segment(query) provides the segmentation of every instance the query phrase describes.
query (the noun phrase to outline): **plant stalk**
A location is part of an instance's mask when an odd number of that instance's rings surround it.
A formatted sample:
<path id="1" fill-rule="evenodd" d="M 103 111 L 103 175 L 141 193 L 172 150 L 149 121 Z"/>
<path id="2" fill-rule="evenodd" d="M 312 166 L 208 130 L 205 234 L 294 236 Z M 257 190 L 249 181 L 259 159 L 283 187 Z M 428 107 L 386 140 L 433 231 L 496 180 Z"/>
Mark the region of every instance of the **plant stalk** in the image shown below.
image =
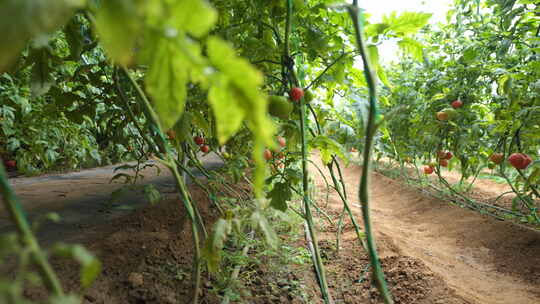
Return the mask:
<path id="1" fill-rule="evenodd" d="M 363 158 L 363 163 L 361 179 L 359 188 L 359 199 L 363 217 L 368 250 L 370 257 L 374 280 L 376 286 L 383 298 L 385 304 L 393 304 L 394 302 L 384 277 L 384 273 L 378 255 L 374 235 L 371 224 L 369 202 L 370 204 L 369 191 L 370 171 L 373 141 L 376 129 L 376 121 L 378 117 L 377 106 L 376 78 L 370 62 L 364 40 L 362 24 L 360 20 L 360 14 L 358 5 L 349 5 L 347 8 L 354 25 L 357 42 L 364 66 L 364 71 L 369 90 L 369 112 L 366 133 L 366 137 Z"/>

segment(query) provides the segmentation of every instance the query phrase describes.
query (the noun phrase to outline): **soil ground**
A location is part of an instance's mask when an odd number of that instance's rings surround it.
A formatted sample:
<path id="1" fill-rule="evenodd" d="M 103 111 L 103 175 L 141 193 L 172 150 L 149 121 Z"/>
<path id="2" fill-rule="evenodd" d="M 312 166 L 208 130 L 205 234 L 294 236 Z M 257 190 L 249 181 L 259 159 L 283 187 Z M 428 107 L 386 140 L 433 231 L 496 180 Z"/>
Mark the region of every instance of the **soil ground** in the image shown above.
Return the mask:
<path id="1" fill-rule="evenodd" d="M 377 237 L 380 252 L 390 286 L 399 303 L 515 303 L 525 304 L 540 303 L 540 233 L 470 211 L 427 196 L 408 186 L 377 173 L 372 173 L 371 218 Z M 343 236 L 341 256 L 336 258 L 341 262 L 328 264 L 331 282 L 339 283 L 338 290 L 342 290 L 340 298 L 348 303 L 367 303 L 347 299 L 351 293 L 362 294 L 362 289 L 370 289 L 370 283 L 354 284 L 367 263 L 366 257 L 358 256 L 363 250 L 357 245 L 353 228 L 348 220 Z M 357 165 L 351 165 L 344 170 L 344 176 L 351 200 L 354 204 L 354 213 L 361 218 L 357 197 L 357 192 L 360 169 Z M 342 204 L 337 194 L 332 192 L 328 207 L 329 211 L 341 212 Z M 477 187 L 475 193 L 493 193 L 492 182 L 483 180 Z M 328 231 L 321 236 L 322 240 L 335 244 L 335 233 Z M 319 189 L 325 189 L 324 180 L 318 175 L 314 176 Z M 320 193 L 318 202 L 324 202 L 326 194 Z M 349 267 L 337 266 L 342 263 Z M 497 183 L 494 188 L 501 187 Z"/>
<path id="2" fill-rule="evenodd" d="M 540 233 L 454 206 L 428 196 L 399 182 L 377 173 L 372 173 L 372 219 L 383 264 L 391 288 L 397 303 L 483 304 L 500 303 L 527 304 L 540 303 Z M 173 190 L 171 177 L 164 173 L 157 178 L 148 170 L 146 182 L 154 183 L 165 195 L 165 201 L 156 206 L 145 206 L 138 195 L 125 198 L 125 203 L 140 207 L 134 211 L 102 209 L 111 191 L 120 186 L 107 184 L 112 174 L 112 168 L 102 168 L 91 174 L 72 175 L 13 180 L 14 187 L 21 195 L 32 219 L 47 211 L 60 211 L 65 223 L 44 225 L 39 235 L 42 242 L 49 244 L 57 240 L 82 243 L 99 257 L 103 264 L 103 272 L 94 285 L 84 292 L 84 303 L 187 303 L 191 292 L 190 278 L 192 255 L 190 226 L 182 206 Z M 368 263 L 367 255 L 357 242 L 351 223 L 347 219 L 339 253 L 336 249 L 335 230 L 319 218 L 321 225 L 320 245 L 322 249 L 332 294 L 336 303 L 380 303 L 376 290 L 372 286 L 369 273 L 363 273 Z M 308 266 L 293 266 L 275 273 L 269 265 L 276 261 L 268 260 L 267 264 L 244 270 L 252 273 L 254 278 L 243 287 L 247 290 L 244 303 L 320 303 L 313 273 Z M 68 289 L 77 291 L 78 272 L 76 263 L 57 259 L 53 263 Z M 349 197 L 361 225 L 361 219 L 356 193 L 360 171 L 358 166 L 350 165 L 344 171 Z M 207 197 L 195 187 L 190 188 L 208 227 L 217 215 Z M 220 299 L 211 286 L 216 282 L 206 281 L 203 285 L 202 303 L 220 303 Z M 320 206 L 325 204 L 325 185 L 317 170 L 311 170 L 317 189 L 317 200 Z M 341 211 L 342 205 L 336 193 L 331 192 L 326 212 L 336 218 Z M 301 282 L 293 288 L 302 288 L 313 298 L 306 300 L 291 291 L 292 282 Z M 0 232 L 13 229 L 5 220 L 5 212 L 0 209 Z M 28 291 L 30 298 L 40 298 L 43 292 L 37 288 Z M 489 191 L 490 182 L 485 180 L 477 191 Z M 306 242 L 295 242 L 294 246 L 303 246 Z"/>

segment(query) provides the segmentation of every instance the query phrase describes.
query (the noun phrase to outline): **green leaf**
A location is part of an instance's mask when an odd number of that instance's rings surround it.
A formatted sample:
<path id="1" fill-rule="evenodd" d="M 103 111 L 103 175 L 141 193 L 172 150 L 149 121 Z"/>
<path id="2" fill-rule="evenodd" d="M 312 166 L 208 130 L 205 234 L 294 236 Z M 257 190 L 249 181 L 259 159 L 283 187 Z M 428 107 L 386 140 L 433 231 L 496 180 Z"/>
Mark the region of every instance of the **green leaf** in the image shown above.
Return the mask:
<path id="1" fill-rule="evenodd" d="M 472 46 L 465 49 L 465 51 L 463 53 L 462 58 L 465 63 L 467 63 L 471 62 L 475 59 L 476 59 L 478 55 L 478 51 L 473 47 Z"/>
<path id="2" fill-rule="evenodd" d="M 411 38 L 406 37 L 404 38 L 398 42 L 398 46 L 402 49 L 402 51 L 409 54 L 415 59 L 419 61 L 423 61 L 423 51 L 424 47 L 421 43 L 416 40 Z"/>
<path id="3" fill-rule="evenodd" d="M 376 68 L 379 64 L 379 54 L 378 49 L 376 45 L 369 45 L 367 48 L 370 61 L 372 67 Z"/>
<path id="4" fill-rule="evenodd" d="M 380 63 L 380 59 L 378 49 L 376 45 L 369 45 L 367 49 L 368 51 L 369 59 L 372 66 L 381 82 L 388 87 L 391 87 L 391 85 L 384 70 L 384 69 Z"/>
<path id="5" fill-rule="evenodd" d="M 176 140 L 181 143 L 182 142 L 190 138 L 191 138 L 192 120 L 193 115 L 189 112 L 184 112 L 181 119 L 174 125 L 173 130 L 175 131 L 176 135 Z"/>
<path id="6" fill-rule="evenodd" d="M 76 260 L 81 265 L 80 278 L 81 286 L 84 288 L 88 288 L 97 277 L 101 271 L 101 264 L 99 260 L 81 245 L 73 245 L 59 244 L 54 246 L 52 250 L 53 253 L 59 256 L 71 258 Z"/>
<path id="7" fill-rule="evenodd" d="M 392 88 L 392 86 L 390 82 L 387 77 L 385 70 L 381 65 L 378 65 L 376 70 L 378 78 L 379 78 L 384 85 L 390 88 Z"/>
<path id="8" fill-rule="evenodd" d="M 310 145 L 312 147 L 319 150 L 321 155 L 321 158 L 324 164 L 329 164 L 332 159 L 332 155 L 335 155 L 342 159 L 346 160 L 345 154 L 342 146 L 337 142 L 327 136 L 319 135 L 311 140 Z"/>
<path id="9" fill-rule="evenodd" d="M 274 248 L 277 246 L 278 238 L 274 230 L 270 225 L 266 217 L 259 211 L 256 211 L 252 214 L 251 219 L 252 225 L 259 228 L 263 233 L 266 242 L 270 247 Z"/>
<path id="10" fill-rule="evenodd" d="M 273 135 L 275 130 L 274 124 L 267 115 L 268 99 L 258 90 L 263 83 L 263 75 L 244 59 L 238 57 L 232 47 L 217 37 L 210 37 L 208 41 L 208 55 L 211 62 L 218 72 L 214 75 L 212 83 L 217 87 L 210 90 L 209 97 L 216 119 L 218 138 L 219 142 L 224 143 L 232 134 L 232 130 L 239 130 L 239 121 L 245 117 L 248 125 L 254 136 L 253 158 L 256 165 L 254 175 L 254 191 L 256 197 L 262 197 L 262 191 L 264 184 L 265 165 L 263 154 L 265 146 L 274 147 Z M 219 112 L 225 110 L 233 117 L 226 117 Z"/>
<path id="11" fill-rule="evenodd" d="M 64 30 L 66 37 L 70 50 L 70 58 L 73 60 L 78 61 L 83 50 L 84 46 L 84 37 L 81 31 L 82 24 L 78 22 L 76 17 L 73 17 L 70 22 L 66 26 Z"/>
<path id="12" fill-rule="evenodd" d="M 150 41 L 147 49 L 145 50 L 150 67 L 146 75 L 145 81 L 147 90 L 151 97 L 162 128 L 167 130 L 171 128 L 183 114 L 187 92 L 187 84 L 190 70 L 195 63 L 190 60 L 183 51 L 180 50 L 175 41 L 164 38 L 157 37 Z M 185 47 L 191 47 L 186 44 Z M 195 53 L 199 53 L 196 49 Z"/>
<path id="13" fill-rule="evenodd" d="M 48 40 L 48 35 L 52 33 L 67 22 L 73 15 L 76 9 L 83 7 L 87 1 L 83 0 L 2 0 L 0 3 L 0 27 L 4 43 L 0 43 L 0 73 L 6 71 L 7 69 L 20 54 L 21 50 L 25 47 L 29 40 L 33 38 L 39 38 L 41 44 Z"/>
<path id="14" fill-rule="evenodd" d="M 221 253 L 225 241 L 232 228 L 231 222 L 224 219 L 218 219 L 213 227 L 213 231 L 206 241 L 205 245 L 202 250 L 202 257 L 206 260 L 209 271 L 216 273 L 219 269 L 219 265 L 221 257 Z"/>
<path id="15" fill-rule="evenodd" d="M 30 83 L 32 95 L 33 97 L 37 97 L 42 95 L 48 92 L 51 87 L 54 83 L 54 79 L 52 75 L 53 70 L 50 65 L 50 56 L 49 52 L 44 48 L 32 50 L 29 56 L 29 60 L 33 61 L 34 65 L 32 66 L 31 85 Z"/>
<path id="16" fill-rule="evenodd" d="M 395 33 L 399 36 L 403 36 L 409 34 L 413 34 L 415 33 L 427 24 L 429 20 L 432 15 L 431 13 L 411 12 L 404 12 L 398 16 L 395 11 L 388 15 L 383 16 L 383 23 L 390 25 L 389 30 Z"/>
<path id="17" fill-rule="evenodd" d="M 196 126 L 202 130 L 204 134 L 210 134 L 211 130 L 210 126 L 207 119 L 199 112 L 197 111 L 193 111 L 195 112 L 191 112 L 192 116 L 192 120 L 195 126 Z"/>
<path id="18" fill-rule="evenodd" d="M 142 17 L 139 12 L 138 1 L 128 0 L 108 0 L 106 1 L 101 1 L 96 13 L 95 26 L 101 42 L 110 57 L 116 62 L 122 65 L 128 65 L 131 61 L 136 40 L 141 29 L 141 24 Z"/>
<path id="19" fill-rule="evenodd" d="M 206 0 L 184 0 L 180 1 L 175 1 L 175 4 L 171 8 L 171 22 L 172 26 L 183 30 L 196 37 L 200 37 L 207 34 L 217 19 L 217 13 L 208 4 Z"/>
<path id="20" fill-rule="evenodd" d="M 273 188 L 268 194 L 268 198 L 271 198 L 270 206 L 274 208 L 283 212 L 287 211 L 287 202 L 292 198 L 292 192 L 288 183 L 276 183 Z"/>
<path id="21" fill-rule="evenodd" d="M 214 80 L 211 88 L 210 88 L 208 96 L 211 107 L 212 106 L 214 115 L 217 123 L 217 133 L 219 142 L 224 143 L 239 130 L 246 115 L 246 110 L 240 103 L 241 95 L 230 81 L 225 75 L 217 75 Z"/>
<path id="22" fill-rule="evenodd" d="M 154 205 L 160 202 L 162 198 L 160 193 L 153 184 L 148 184 L 144 186 L 143 191 L 144 194 L 146 199 L 148 200 L 151 205 Z"/>

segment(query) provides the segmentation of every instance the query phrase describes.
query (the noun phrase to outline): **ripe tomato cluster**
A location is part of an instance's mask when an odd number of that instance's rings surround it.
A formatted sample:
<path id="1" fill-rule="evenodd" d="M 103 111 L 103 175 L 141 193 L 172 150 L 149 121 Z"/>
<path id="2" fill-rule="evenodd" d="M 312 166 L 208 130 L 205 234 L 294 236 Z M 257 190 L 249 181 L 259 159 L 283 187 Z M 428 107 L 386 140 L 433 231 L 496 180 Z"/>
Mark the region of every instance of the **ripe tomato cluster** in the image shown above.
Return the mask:
<path id="1" fill-rule="evenodd" d="M 285 154 L 282 150 L 281 152 L 280 150 L 286 147 L 286 140 L 285 138 L 281 136 L 277 136 L 277 138 L 276 139 L 280 147 L 280 149 L 276 149 L 273 153 L 270 149 L 265 149 L 263 155 L 265 160 L 270 161 L 274 158 L 274 168 L 280 168 L 280 169 L 284 168 L 284 164 L 281 160 L 285 158 Z"/>
<path id="2" fill-rule="evenodd" d="M 210 151 L 210 147 L 209 146 L 205 144 L 205 140 L 203 137 L 199 136 L 194 136 L 193 139 L 196 144 L 200 147 L 200 151 L 206 154 L 207 153 Z"/>
<path id="3" fill-rule="evenodd" d="M 532 162 L 532 158 L 528 155 L 523 153 L 513 153 L 508 157 L 508 161 L 514 168 L 522 170 L 527 168 Z M 498 165 L 502 163 L 504 159 L 504 154 L 502 153 L 492 153 L 494 154 L 490 155 L 489 160 L 493 163 Z"/>
<path id="4" fill-rule="evenodd" d="M 453 156 L 452 152 L 448 151 L 439 151 L 438 153 L 439 161 L 439 165 L 443 167 L 447 167 L 448 166 L 448 162 Z"/>

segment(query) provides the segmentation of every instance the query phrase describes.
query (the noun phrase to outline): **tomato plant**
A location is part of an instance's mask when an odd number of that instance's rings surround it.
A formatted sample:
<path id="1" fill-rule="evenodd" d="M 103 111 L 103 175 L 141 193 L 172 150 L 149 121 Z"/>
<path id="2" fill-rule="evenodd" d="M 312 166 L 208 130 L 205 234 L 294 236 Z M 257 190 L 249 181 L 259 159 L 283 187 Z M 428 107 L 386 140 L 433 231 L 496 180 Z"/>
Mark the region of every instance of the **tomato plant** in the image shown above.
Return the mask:
<path id="1" fill-rule="evenodd" d="M 191 224 L 194 253 L 192 302 L 198 302 L 203 265 L 216 272 L 225 239 L 259 231 L 269 246 L 276 247 L 277 237 L 265 215 L 275 210 L 284 211 L 294 205 L 306 221 L 306 229 L 317 276 L 325 303 L 332 303 L 312 215 L 313 201 L 308 166 L 312 152 L 317 150 L 343 206 L 336 237 L 338 249 L 345 216 L 349 217 L 362 247 L 369 253 L 372 272 L 385 303 L 393 303 L 378 257 L 370 220 L 368 181 L 372 159 L 391 159 L 403 165 L 431 164 L 423 168 L 424 174 L 433 174 L 454 193 L 463 197 L 461 190 L 445 180 L 442 168 L 458 169 L 461 175 L 460 186 L 472 177 L 474 181 L 488 165 L 511 186 L 521 207 L 518 211 L 528 223 L 538 223 L 540 168 L 537 155 L 540 148 L 540 93 L 538 51 L 539 22 L 534 12 L 539 6 L 533 1 L 457 1 L 445 24 L 427 25 L 431 14 L 416 12 L 388 13 L 377 23 L 363 15 L 356 2 L 329 9 L 327 0 L 234 1 L 214 0 L 92 1 L 56 1 L 45 9 L 39 0 L 7 0 L 0 3 L 0 26 L 11 42 L 0 47 L 0 153 L 7 167 L 31 174 L 62 168 L 72 169 L 134 159 L 141 163 L 152 154 L 170 171 Z M 193 177 L 196 168 L 210 181 L 209 186 L 200 185 L 223 215 L 209 231 L 185 182 L 185 176 Z M 364 232 L 351 209 L 340 166 L 350 161 L 354 151 L 361 151 L 363 165 L 358 199 L 362 208 Z M 216 198 L 218 186 L 230 187 L 228 178 L 234 182 L 247 179 L 253 186 L 251 198 L 233 211 L 223 209 Z M 383 66 L 379 57 L 379 46 L 389 39 L 397 44 L 402 55 L 399 62 Z M 200 154 L 218 154 L 225 164 L 220 170 L 208 171 L 202 164 Z M 17 200 L 3 179 L 13 216 L 21 228 L 27 225 L 17 206 Z M 50 274 L 44 278 L 51 294 L 63 294 L 56 278 Z M 19 236 L 32 238 L 29 232 L 22 228 Z M 38 264 L 47 269 L 46 260 Z"/>

